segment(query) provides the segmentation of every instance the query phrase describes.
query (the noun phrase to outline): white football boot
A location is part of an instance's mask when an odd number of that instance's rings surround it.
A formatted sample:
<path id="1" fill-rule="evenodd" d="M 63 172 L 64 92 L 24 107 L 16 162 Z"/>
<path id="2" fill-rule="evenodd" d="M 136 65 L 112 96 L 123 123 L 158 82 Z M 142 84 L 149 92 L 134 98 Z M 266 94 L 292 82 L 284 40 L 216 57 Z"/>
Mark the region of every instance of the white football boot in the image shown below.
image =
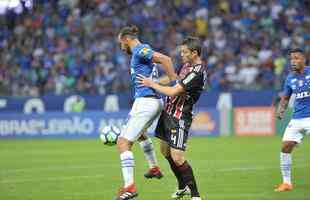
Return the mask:
<path id="1" fill-rule="evenodd" d="M 177 191 L 172 194 L 171 197 L 173 200 L 177 200 L 182 198 L 182 197 L 191 195 L 191 192 L 188 186 L 187 186 L 183 189 L 177 189 Z"/>

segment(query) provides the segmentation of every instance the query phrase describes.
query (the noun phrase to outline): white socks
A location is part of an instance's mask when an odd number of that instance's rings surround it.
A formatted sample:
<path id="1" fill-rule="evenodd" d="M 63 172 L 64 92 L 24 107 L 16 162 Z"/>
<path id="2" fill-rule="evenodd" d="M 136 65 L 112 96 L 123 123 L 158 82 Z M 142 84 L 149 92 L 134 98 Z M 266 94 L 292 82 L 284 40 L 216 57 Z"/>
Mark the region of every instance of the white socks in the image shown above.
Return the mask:
<path id="1" fill-rule="evenodd" d="M 148 139 L 140 142 L 140 147 L 141 147 L 148 162 L 150 168 L 152 168 L 156 166 L 157 166 L 157 162 L 155 153 L 153 144 L 151 139 L 149 137 Z"/>
<path id="2" fill-rule="evenodd" d="M 128 187 L 130 185 L 134 183 L 134 157 L 132 152 L 130 151 L 126 151 L 120 154 L 121 164 L 122 171 L 124 182 L 124 187 Z"/>
<path id="3" fill-rule="evenodd" d="M 292 157 L 290 153 L 282 153 L 281 151 L 280 156 L 280 167 L 282 175 L 283 181 L 283 183 L 293 184 L 291 182 L 291 169 L 292 161 Z"/>

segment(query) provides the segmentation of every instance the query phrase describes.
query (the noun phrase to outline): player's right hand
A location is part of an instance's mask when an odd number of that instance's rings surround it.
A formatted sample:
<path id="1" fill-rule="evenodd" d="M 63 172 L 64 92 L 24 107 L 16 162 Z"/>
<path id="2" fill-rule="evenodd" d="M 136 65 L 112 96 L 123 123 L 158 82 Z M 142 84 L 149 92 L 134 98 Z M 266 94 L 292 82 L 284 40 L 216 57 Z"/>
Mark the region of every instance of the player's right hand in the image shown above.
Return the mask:
<path id="1" fill-rule="evenodd" d="M 153 82 L 154 83 L 151 78 L 143 76 L 144 75 L 138 74 L 137 75 L 137 81 L 140 85 L 150 87 L 152 87 Z"/>

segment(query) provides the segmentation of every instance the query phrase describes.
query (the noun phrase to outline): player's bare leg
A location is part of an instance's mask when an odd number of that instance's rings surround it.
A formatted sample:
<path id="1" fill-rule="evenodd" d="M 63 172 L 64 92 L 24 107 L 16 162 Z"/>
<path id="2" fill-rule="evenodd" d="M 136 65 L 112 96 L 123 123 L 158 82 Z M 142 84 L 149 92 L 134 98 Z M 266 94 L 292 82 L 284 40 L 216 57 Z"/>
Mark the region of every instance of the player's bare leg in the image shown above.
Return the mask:
<path id="1" fill-rule="evenodd" d="M 117 142 L 117 147 L 120 154 L 121 164 L 123 177 L 124 181 L 124 185 L 120 190 L 116 200 L 127 200 L 135 198 L 138 194 L 136 191 L 134 180 L 134 158 L 133 154 L 131 150 L 133 144 L 134 143 L 130 141 L 120 136 Z"/>
<path id="2" fill-rule="evenodd" d="M 282 178 L 283 179 L 282 184 L 278 185 L 276 189 L 274 190 L 278 192 L 289 191 L 293 189 L 293 187 L 291 179 L 291 170 L 292 160 L 292 156 L 291 154 L 294 148 L 297 144 L 297 142 L 293 141 L 283 141 L 280 156 L 280 166 L 281 170 Z"/>
<path id="3" fill-rule="evenodd" d="M 193 171 L 189 163 L 186 161 L 184 151 L 182 150 L 177 149 L 173 148 L 170 148 L 170 153 L 173 160 L 173 161 L 177 167 L 177 170 L 180 175 L 181 175 L 180 178 L 181 183 L 189 187 L 191 192 L 191 195 L 192 199 L 199 200 L 201 199 L 198 190 L 196 182 Z"/>
<path id="4" fill-rule="evenodd" d="M 148 137 L 144 132 L 138 139 L 140 146 L 144 153 L 145 157 L 148 162 L 149 166 L 149 168 L 148 172 L 144 174 L 145 178 L 152 179 L 150 178 L 155 178 L 159 179 L 163 177 L 163 175 L 158 165 L 158 163 L 156 157 L 154 146 L 150 137 Z"/>
<path id="5" fill-rule="evenodd" d="M 161 153 L 167 160 L 170 165 L 170 167 L 176 178 L 177 178 L 178 186 L 177 190 L 173 193 L 172 192 L 171 198 L 174 199 L 179 199 L 181 198 L 185 195 L 190 195 L 190 191 L 188 187 L 184 184 L 183 184 L 182 180 L 181 175 L 177 169 L 177 166 L 173 160 L 171 156 L 170 148 L 167 142 L 160 140 L 160 147 Z"/>

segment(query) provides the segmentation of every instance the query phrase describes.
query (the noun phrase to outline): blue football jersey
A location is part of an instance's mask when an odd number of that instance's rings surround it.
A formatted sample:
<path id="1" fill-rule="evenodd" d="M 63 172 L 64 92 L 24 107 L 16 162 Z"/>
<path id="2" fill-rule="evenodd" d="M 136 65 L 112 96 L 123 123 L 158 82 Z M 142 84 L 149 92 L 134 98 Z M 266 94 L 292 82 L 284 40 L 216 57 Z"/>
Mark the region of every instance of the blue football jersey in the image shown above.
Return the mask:
<path id="1" fill-rule="evenodd" d="M 286 96 L 290 96 L 293 94 L 295 94 L 294 110 L 292 118 L 294 119 L 310 117 L 310 66 L 309 66 L 307 67 L 306 67 L 303 74 L 300 74 L 290 73 L 287 78 L 284 85 L 284 95 Z"/>
<path id="2" fill-rule="evenodd" d="M 155 74 L 159 75 L 156 72 L 156 66 L 152 61 L 154 51 L 153 51 L 149 45 L 145 44 L 139 44 L 133 48 L 132 53 L 132 57 L 130 63 L 130 68 L 131 78 L 134 88 L 135 93 L 134 98 L 141 97 L 149 95 L 158 95 L 156 91 L 154 89 L 144 86 L 140 85 L 137 81 L 137 75 L 140 74 L 146 77 L 153 77 L 157 75 Z"/>

